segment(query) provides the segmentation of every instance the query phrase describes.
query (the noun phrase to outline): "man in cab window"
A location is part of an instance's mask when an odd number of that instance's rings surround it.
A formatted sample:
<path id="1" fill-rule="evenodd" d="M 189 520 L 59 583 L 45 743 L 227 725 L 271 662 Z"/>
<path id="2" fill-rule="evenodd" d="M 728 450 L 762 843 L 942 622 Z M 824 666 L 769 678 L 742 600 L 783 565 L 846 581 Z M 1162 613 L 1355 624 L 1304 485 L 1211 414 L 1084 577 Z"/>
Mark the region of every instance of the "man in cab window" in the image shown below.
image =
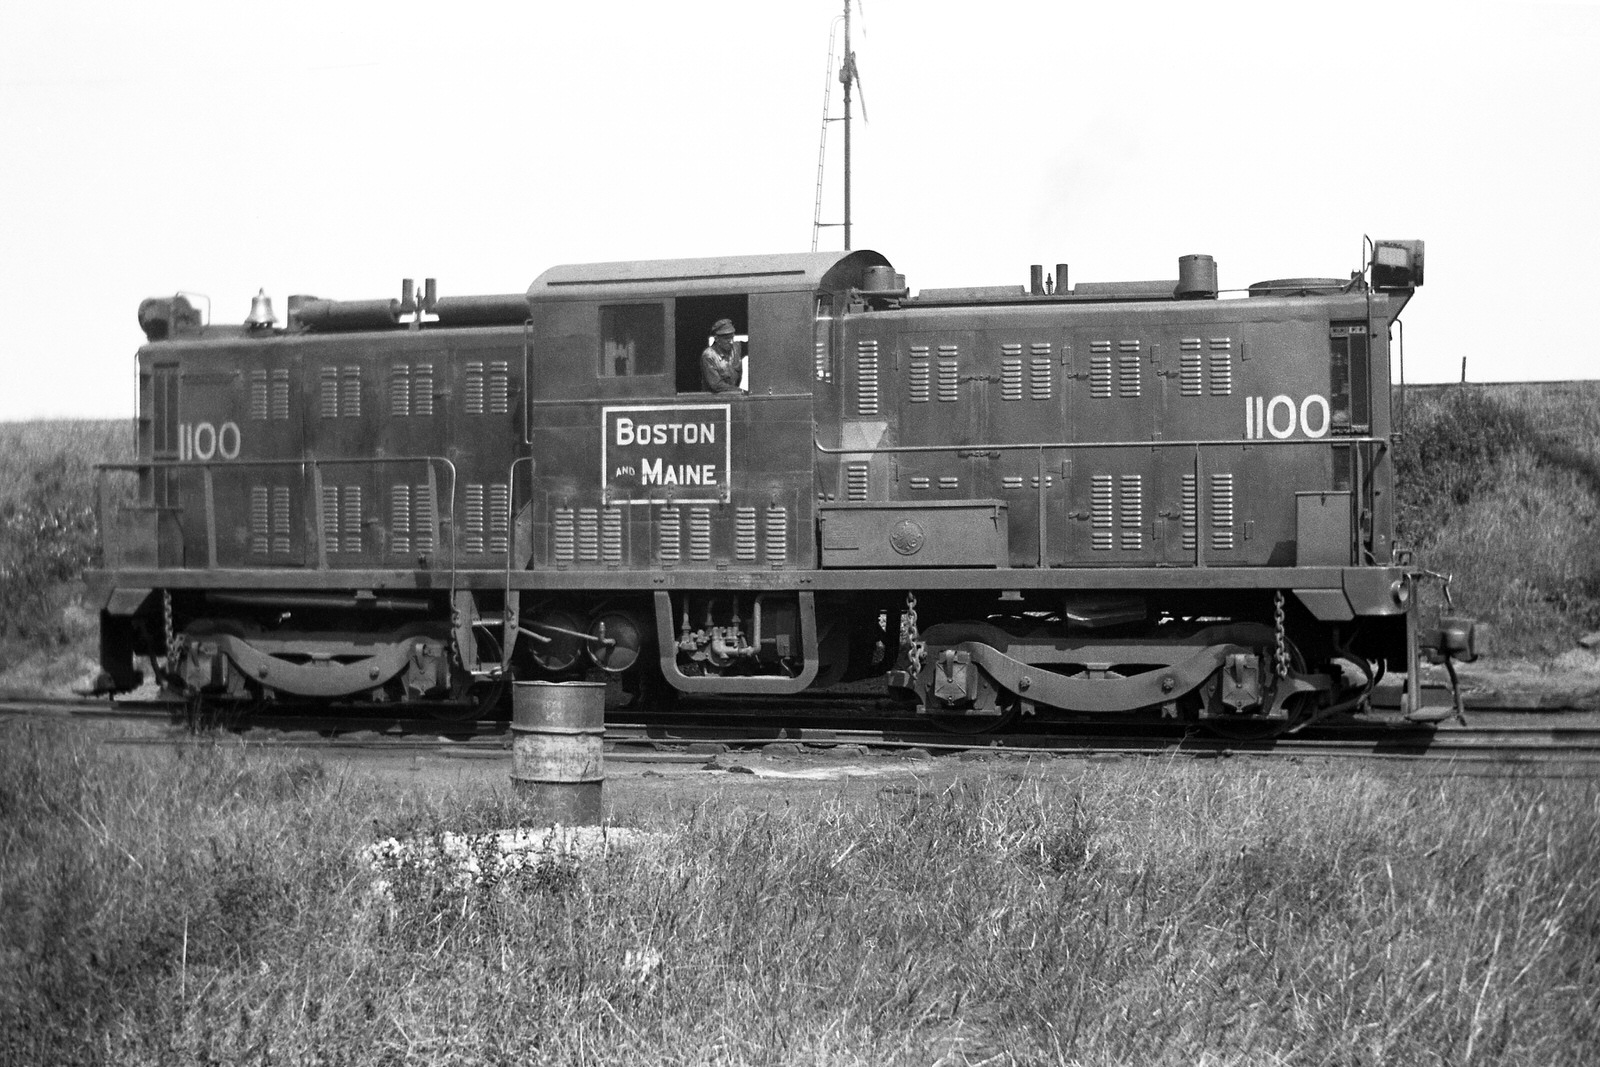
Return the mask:
<path id="1" fill-rule="evenodd" d="M 702 371 L 705 388 L 712 393 L 743 392 L 741 385 L 744 369 L 744 356 L 736 337 L 737 331 L 731 319 L 723 318 L 714 323 L 711 329 L 712 343 L 702 352 Z"/>

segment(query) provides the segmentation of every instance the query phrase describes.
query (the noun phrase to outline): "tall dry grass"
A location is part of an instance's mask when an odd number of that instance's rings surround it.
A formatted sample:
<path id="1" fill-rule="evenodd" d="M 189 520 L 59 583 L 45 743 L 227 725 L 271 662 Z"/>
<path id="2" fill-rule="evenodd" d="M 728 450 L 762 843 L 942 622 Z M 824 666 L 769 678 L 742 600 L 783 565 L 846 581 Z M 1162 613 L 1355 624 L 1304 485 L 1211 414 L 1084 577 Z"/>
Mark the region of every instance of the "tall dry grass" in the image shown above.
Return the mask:
<path id="1" fill-rule="evenodd" d="M 1010 1064 L 1588 1064 L 1600 1053 L 1600 787 L 1591 781 L 1391 777 L 1372 772 L 1157 763 L 1021 765 L 851 789 L 833 784 L 750 808 L 713 796 L 623 807 L 622 819 L 666 834 L 660 849 L 462 886 L 445 873 L 420 869 L 377 892 L 358 852 L 379 835 L 513 825 L 524 814 L 513 796 L 386 787 L 308 760 L 222 743 L 179 751 L 105 750 L 81 730 L 11 722 L 0 745 L 0 959 L 0 1061 L 66 1063 Z"/>

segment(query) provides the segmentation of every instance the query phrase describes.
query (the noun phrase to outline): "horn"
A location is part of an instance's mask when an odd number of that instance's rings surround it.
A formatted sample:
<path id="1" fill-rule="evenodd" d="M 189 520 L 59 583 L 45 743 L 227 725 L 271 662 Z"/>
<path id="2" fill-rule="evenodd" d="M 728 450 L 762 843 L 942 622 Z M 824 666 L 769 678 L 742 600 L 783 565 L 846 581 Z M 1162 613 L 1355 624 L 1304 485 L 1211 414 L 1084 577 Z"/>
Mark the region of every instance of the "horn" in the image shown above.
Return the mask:
<path id="1" fill-rule="evenodd" d="M 251 310 L 245 322 L 246 326 L 252 329 L 259 329 L 269 327 L 277 321 L 272 309 L 271 301 L 262 288 L 252 300 Z"/>

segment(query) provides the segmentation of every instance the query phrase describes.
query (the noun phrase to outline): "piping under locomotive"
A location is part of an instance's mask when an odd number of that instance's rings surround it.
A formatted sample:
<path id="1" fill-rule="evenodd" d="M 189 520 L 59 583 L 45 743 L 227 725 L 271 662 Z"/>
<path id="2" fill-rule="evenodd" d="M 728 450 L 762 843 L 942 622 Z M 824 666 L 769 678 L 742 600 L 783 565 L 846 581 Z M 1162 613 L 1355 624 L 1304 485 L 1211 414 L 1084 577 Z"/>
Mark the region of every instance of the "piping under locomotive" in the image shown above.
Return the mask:
<path id="1" fill-rule="evenodd" d="M 1149 716 L 1274 732 L 1365 704 L 1386 670 L 1406 674 L 1405 712 L 1424 719 L 1419 662 L 1472 657 L 1471 622 L 1420 629 L 1416 569 L 1394 538 L 1390 329 L 1424 275 L 1421 241 L 1375 241 L 1364 270 L 1346 279 L 1294 278 L 1220 294 L 1210 256 L 1183 256 L 1176 280 L 1070 285 L 1065 265 L 1025 286 L 910 291 L 883 255 L 865 251 L 573 265 L 546 270 L 524 294 L 446 298 L 405 285 L 401 300 L 335 301 L 294 295 L 282 328 L 261 296 L 244 326 L 207 326 L 182 295 L 142 304 L 137 461 L 100 468 L 104 568 L 88 575 L 101 612 L 102 692 L 132 690 L 147 664 L 165 687 L 213 700 L 340 703 L 489 715 L 506 681 L 610 675 L 646 703 L 691 694 L 788 694 L 874 676 L 946 728 L 981 731 L 1020 717 Z M 747 355 L 742 391 L 709 393 L 700 369 L 713 323 L 730 320 Z"/>

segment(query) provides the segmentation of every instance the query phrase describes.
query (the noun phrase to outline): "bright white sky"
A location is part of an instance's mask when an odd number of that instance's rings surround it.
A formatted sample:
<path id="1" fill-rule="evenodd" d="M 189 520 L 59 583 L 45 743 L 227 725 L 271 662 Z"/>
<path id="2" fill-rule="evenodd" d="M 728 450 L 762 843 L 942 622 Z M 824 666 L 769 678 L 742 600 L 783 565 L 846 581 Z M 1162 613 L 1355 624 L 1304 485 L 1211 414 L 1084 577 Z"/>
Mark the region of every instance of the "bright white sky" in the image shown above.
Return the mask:
<path id="1" fill-rule="evenodd" d="M 0 2 L 0 419 L 130 416 L 139 300 L 180 290 L 209 295 L 215 322 L 241 322 L 263 286 L 281 317 L 290 292 L 345 299 L 398 297 L 401 277 L 438 277 L 441 295 L 517 292 L 553 263 L 809 249 L 828 34 L 840 0 L 512 3 L 291 0 L 257 3 Z M 1180 254 L 1213 254 L 1225 289 L 1273 277 L 1346 275 L 1360 265 L 1362 235 L 1427 240 L 1427 282 L 1405 314 L 1409 378 L 1455 381 L 1465 355 L 1471 381 L 1596 377 L 1593 325 L 1600 241 L 1600 2 L 1299 4 L 866 0 L 853 25 L 869 122 L 854 125 L 854 246 L 884 252 L 914 287 L 1025 283 L 1029 263 L 1070 262 L 1073 282 L 1174 277 Z M 841 219 L 838 124 L 829 147 L 825 221 Z M 822 248 L 841 247 L 838 229 L 823 231 Z"/>

